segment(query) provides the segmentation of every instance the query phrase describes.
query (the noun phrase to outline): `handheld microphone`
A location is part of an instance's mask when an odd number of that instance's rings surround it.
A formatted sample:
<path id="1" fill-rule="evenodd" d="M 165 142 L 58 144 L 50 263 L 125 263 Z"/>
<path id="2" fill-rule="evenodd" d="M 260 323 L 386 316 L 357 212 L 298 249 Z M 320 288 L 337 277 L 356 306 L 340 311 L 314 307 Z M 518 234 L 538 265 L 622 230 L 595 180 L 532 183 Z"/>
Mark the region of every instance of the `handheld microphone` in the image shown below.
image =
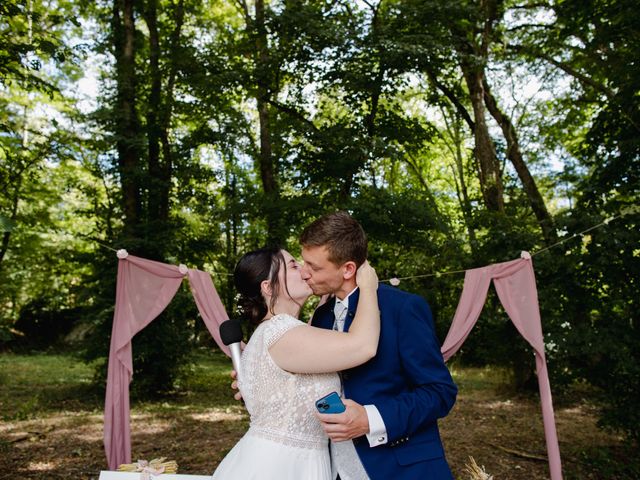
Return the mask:
<path id="1" fill-rule="evenodd" d="M 241 355 L 240 344 L 243 338 L 243 334 L 240 320 L 229 319 L 221 323 L 219 329 L 221 339 L 224 344 L 230 348 L 232 363 L 237 375 L 237 379 L 239 379 L 241 375 L 241 366 L 240 361 Z"/>

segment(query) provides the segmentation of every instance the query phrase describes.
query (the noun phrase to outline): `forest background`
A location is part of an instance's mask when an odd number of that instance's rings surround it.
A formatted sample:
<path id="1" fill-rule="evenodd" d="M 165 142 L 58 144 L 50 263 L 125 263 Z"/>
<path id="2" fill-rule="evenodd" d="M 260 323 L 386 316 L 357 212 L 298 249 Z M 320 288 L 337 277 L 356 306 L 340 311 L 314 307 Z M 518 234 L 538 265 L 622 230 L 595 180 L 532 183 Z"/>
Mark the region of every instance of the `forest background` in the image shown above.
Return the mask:
<path id="1" fill-rule="evenodd" d="M 599 408 L 600 424 L 637 443 L 640 439 L 639 212 L 640 104 L 640 21 L 633 1 L 460 1 L 148 0 L 78 1 L 5 0 L 0 8 L 0 347 L 7 352 L 69 348 L 96 367 L 95 384 L 104 389 L 117 266 L 114 249 L 125 248 L 130 254 L 209 271 L 230 316 L 237 315 L 230 275 L 241 252 L 275 241 L 298 255 L 297 236 L 304 225 L 329 210 L 348 209 L 362 224 L 370 237 L 370 257 L 381 279 L 403 278 L 399 287 L 425 296 L 433 307 L 439 339 L 444 340 L 462 289 L 463 273 L 450 273 L 517 258 L 523 249 L 533 253 L 553 393 L 581 385 Z M 134 396 L 162 395 L 177 388 L 173 381 L 192 350 L 214 347 L 185 285 L 166 312 L 134 339 Z M 508 320 L 495 295 L 490 295 L 478 324 L 455 359 L 463 365 L 508 367 L 518 390 L 536 391 L 533 353 Z"/>

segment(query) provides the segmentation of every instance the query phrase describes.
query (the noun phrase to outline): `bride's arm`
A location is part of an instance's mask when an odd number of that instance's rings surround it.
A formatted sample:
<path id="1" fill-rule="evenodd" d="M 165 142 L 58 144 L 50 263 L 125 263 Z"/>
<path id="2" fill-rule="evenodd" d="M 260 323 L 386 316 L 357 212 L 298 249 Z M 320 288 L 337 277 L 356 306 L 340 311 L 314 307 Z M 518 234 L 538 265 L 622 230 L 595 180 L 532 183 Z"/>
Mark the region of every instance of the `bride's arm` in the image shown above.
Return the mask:
<path id="1" fill-rule="evenodd" d="M 380 317 L 377 300 L 378 279 L 374 269 L 366 262 L 358 270 L 356 278 L 360 292 L 356 314 L 348 332 L 340 332 L 309 326 L 302 326 L 289 330 L 268 350 L 277 365 L 284 370 L 297 373 L 315 373 L 334 372 L 357 366 L 367 361 L 376 355 L 380 330 Z"/>

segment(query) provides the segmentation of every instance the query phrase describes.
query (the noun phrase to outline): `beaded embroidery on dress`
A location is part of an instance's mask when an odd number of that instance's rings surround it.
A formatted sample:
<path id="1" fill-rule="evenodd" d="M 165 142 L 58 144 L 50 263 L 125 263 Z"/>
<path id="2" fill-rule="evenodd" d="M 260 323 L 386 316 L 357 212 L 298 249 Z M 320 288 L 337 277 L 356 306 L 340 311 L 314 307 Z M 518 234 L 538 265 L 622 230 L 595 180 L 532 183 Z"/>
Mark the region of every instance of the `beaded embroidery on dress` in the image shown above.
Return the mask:
<path id="1" fill-rule="evenodd" d="M 250 427 L 247 433 L 225 458 L 214 474 L 214 478 L 299 478 L 325 480 L 331 479 L 331 473 L 327 437 L 314 414 L 315 400 L 333 391 L 340 391 L 340 382 L 337 374 L 294 374 L 283 370 L 275 364 L 267 350 L 292 328 L 311 328 L 307 324 L 284 313 L 260 324 L 253 334 L 242 354 L 241 363 L 244 376 L 238 382 L 247 409 L 250 415 Z"/>

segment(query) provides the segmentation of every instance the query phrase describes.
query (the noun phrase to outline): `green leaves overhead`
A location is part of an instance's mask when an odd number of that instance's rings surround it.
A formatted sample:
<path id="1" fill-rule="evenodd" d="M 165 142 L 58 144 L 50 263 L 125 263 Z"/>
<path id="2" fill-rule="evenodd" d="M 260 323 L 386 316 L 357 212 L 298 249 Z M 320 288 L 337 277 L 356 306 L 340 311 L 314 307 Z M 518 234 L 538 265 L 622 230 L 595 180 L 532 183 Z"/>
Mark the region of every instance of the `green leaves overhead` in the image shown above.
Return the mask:
<path id="1" fill-rule="evenodd" d="M 400 285 L 427 296 L 435 306 L 438 333 L 446 333 L 463 279 L 429 274 L 476 267 L 513 258 L 522 250 L 539 250 L 622 211 L 627 215 L 587 238 L 554 246 L 535 260 L 545 332 L 550 345 L 550 368 L 557 382 L 586 381 L 598 386 L 617 377 L 625 398 L 608 404 L 606 421 L 633 436 L 639 435 L 624 412 L 639 395 L 621 356 L 612 355 L 594 369 L 589 358 L 593 338 L 607 338 L 603 359 L 616 340 L 631 362 L 638 363 L 638 237 L 636 204 L 640 182 L 639 29 L 636 3 L 629 0 L 554 3 L 391 0 L 358 2 L 301 0 L 247 1 L 207 0 L 30 1 L 10 0 L 0 3 L 0 269 L 11 281 L 0 285 L 1 335 L 23 314 L 36 318 L 35 306 L 47 312 L 87 308 L 83 318 L 95 335 L 94 359 L 103 355 L 111 317 L 115 270 L 113 253 L 100 245 L 215 272 L 214 282 L 230 314 L 236 309 L 230 273 L 242 252 L 273 240 L 298 252 L 297 235 L 305 224 L 328 210 L 347 209 L 363 223 L 371 239 L 371 253 L 382 278 L 415 276 Z M 517 379 L 533 378 L 528 347 L 508 340 L 498 350 L 491 346 L 505 334 L 505 314 L 490 304 L 480 322 L 486 322 L 462 353 L 459 361 L 508 364 L 519 369 Z M 205 342 L 192 310 L 170 312 L 166 328 L 196 345 Z M 173 360 L 184 358 L 179 348 L 171 344 Z M 46 292 L 46 302 L 33 302 Z M 88 90 L 91 102 L 80 101 Z M 139 351 L 151 352 L 151 342 Z"/>
<path id="2" fill-rule="evenodd" d="M 0 215 L 0 232 L 4 232 L 11 233 L 15 226 L 15 224 L 12 220 L 8 218 L 3 215 Z"/>

